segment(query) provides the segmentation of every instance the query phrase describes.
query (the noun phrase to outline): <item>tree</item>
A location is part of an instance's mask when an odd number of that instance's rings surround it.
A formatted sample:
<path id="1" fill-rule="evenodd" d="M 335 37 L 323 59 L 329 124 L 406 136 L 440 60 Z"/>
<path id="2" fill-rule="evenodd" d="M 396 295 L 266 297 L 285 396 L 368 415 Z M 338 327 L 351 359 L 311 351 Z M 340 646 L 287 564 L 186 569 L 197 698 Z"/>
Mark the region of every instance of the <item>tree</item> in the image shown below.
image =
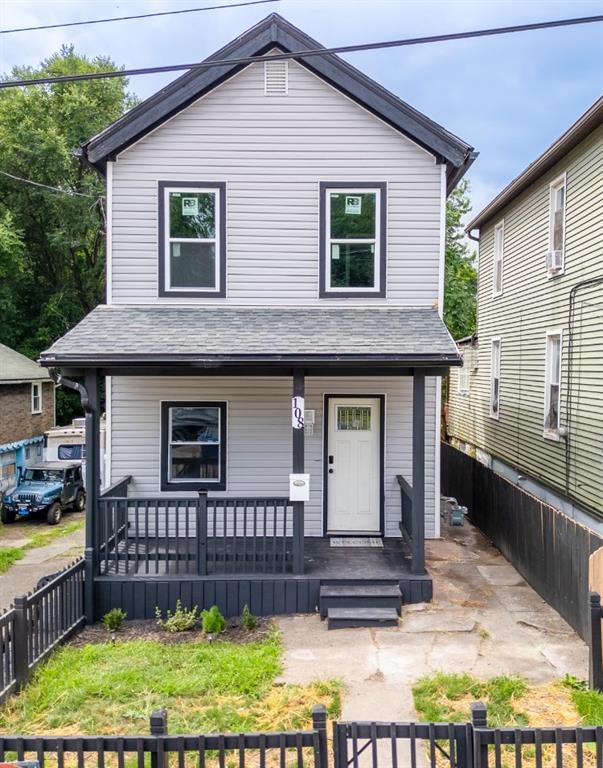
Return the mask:
<path id="1" fill-rule="evenodd" d="M 73 326 L 104 298 L 104 229 L 103 184 L 97 172 L 85 168 L 76 154 L 77 148 L 132 105 L 125 77 L 72 83 L 58 83 L 0 90 L 0 172 L 0 242 L 0 341 L 33 358 Z M 15 67 L 6 79 L 112 70 L 118 69 L 112 61 L 102 56 L 91 60 L 75 53 L 73 47 L 66 46 L 42 63 L 38 69 Z M 55 192 L 10 178 L 6 173 L 58 188 L 65 192 Z M 65 394 L 59 390 L 59 421 L 70 417 Z"/>
<path id="2" fill-rule="evenodd" d="M 477 275 L 475 264 L 475 254 L 470 249 L 466 241 L 462 224 L 462 217 L 470 210 L 471 206 L 468 196 L 468 183 L 465 179 L 453 192 L 448 199 L 446 211 L 445 278 L 444 320 L 454 340 L 474 334 L 476 325 L 476 309 Z"/>

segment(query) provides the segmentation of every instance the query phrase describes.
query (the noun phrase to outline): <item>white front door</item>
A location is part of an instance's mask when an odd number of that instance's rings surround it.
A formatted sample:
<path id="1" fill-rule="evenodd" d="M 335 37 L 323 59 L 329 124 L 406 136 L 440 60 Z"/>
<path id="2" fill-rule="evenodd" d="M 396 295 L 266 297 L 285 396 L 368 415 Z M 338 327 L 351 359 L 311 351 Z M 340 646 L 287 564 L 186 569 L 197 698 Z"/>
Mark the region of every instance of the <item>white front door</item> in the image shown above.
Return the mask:
<path id="1" fill-rule="evenodd" d="M 381 403 L 380 398 L 346 397 L 329 399 L 327 461 L 328 504 L 327 525 L 329 533 L 380 533 L 380 489 Z"/>

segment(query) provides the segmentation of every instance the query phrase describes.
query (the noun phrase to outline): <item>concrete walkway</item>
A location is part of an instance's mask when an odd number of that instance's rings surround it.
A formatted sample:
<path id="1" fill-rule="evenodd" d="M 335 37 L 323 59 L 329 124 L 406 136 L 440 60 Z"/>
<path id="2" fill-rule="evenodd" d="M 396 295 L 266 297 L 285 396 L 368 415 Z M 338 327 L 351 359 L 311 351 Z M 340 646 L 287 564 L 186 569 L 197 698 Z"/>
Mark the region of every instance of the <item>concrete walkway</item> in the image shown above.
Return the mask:
<path id="1" fill-rule="evenodd" d="M 45 546 L 35 548 L 26 551 L 23 558 L 15 563 L 10 569 L 0 576 L 0 612 L 8 608 L 15 597 L 26 594 L 35 588 L 41 577 L 60 571 L 83 553 L 85 532 L 83 527 L 72 533 L 58 538 Z M 28 542 L 27 534 L 33 530 L 32 526 L 38 527 L 37 521 L 21 526 L 18 522 L 11 526 L 4 527 L 0 546 L 8 547 L 23 546 Z M 65 515 L 61 524 L 66 524 L 84 519 L 84 513 L 71 513 Z M 42 531 L 46 526 L 45 521 L 39 521 L 39 527 Z"/>
<path id="2" fill-rule="evenodd" d="M 411 692 L 411 684 L 422 676 L 437 671 L 470 673 L 482 678 L 503 674 L 520 675 L 536 683 L 545 683 L 569 673 L 583 679 L 587 677 L 588 649 L 568 625 L 525 582 L 503 557 L 476 529 L 467 524 L 462 528 L 451 528 L 443 540 L 428 542 L 428 568 L 434 579 L 434 599 L 432 603 L 403 607 L 402 619 L 397 629 L 349 629 L 328 631 L 317 615 L 279 619 L 285 648 L 283 682 L 304 683 L 320 678 L 341 678 L 346 687 L 342 714 L 344 719 L 403 721 L 416 719 Z"/>

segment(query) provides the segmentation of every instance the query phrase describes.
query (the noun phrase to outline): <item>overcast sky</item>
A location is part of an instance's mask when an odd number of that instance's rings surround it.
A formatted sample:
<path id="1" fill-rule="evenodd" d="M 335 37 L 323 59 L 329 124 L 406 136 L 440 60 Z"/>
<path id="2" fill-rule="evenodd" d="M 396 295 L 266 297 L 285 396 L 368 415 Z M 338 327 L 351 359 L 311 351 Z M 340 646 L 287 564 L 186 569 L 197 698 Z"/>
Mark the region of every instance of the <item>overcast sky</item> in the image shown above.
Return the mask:
<path id="1" fill-rule="evenodd" d="M 477 148 L 481 155 L 469 173 L 475 212 L 563 132 L 603 91 L 603 23 L 582 26 L 428 45 L 351 54 L 344 57 L 406 101 Z M 255 7 L 223 9 L 175 16 L 62 29 L 0 35 L 0 72 L 8 73 L 13 65 L 35 65 L 67 43 L 74 43 L 77 52 L 92 57 L 103 53 L 125 68 L 199 61 L 275 10 L 326 46 L 410 37 L 603 13 L 602 0 L 280 0 Z M 0 29 L 220 4 L 233 2 L 229 0 L 0 0 Z M 138 76 L 130 80 L 130 90 L 144 99 L 176 76 L 171 75 Z"/>

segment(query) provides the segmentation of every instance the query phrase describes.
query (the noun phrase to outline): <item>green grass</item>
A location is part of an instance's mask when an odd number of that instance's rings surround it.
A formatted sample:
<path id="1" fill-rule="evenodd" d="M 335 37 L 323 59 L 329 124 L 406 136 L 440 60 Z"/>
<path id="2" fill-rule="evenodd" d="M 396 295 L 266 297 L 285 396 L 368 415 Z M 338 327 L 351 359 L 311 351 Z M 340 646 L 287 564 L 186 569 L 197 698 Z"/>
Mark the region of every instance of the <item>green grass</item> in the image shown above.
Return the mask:
<path id="1" fill-rule="evenodd" d="M 172 644 L 143 640 L 61 648 L 39 669 L 30 683 L 0 711 L 0 731 L 18 733 L 147 733 L 149 715 L 155 708 L 167 708 L 171 733 L 233 731 L 306 727 L 313 704 L 324 702 L 335 715 L 340 707 L 340 685 L 335 681 L 324 681 L 311 686 L 274 686 L 274 681 L 281 669 L 281 650 L 280 639 L 275 629 L 264 641 L 245 644 L 196 642 Z"/>
<path id="2" fill-rule="evenodd" d="M 485 681 L 479 680 L 468 674 L 455 673 L 451 674 L 436 673 L 419 679 L 413 687 L 413 692 L 415 708 L 422 720 L 433 722 L 467 722 L 470 718 L 470 704 L 474 701 L 482 701 L 488 706 L 488 724 L 497 727 L 516 725 L 527 725 L 527 717 L 524 713 L 515 711 L 514 704 L 526 691 L 526 683 L 519 677 L 501 676 Z"/>
<path id="3" fill-rule="evenodd" d="M 45 546 L 59 538 L 66 536 L 84 527 L 86 521 L 78 520 L 43 529 L 37 525 L 20 522 L 11 525 L 23 527 L 22 536 L 28 539 L 27 543 L 21 547 L 0 547 L 0 574 L 6 572 L 14 563 L 23 558 L 25 551 Z M 0 539 L 8 527 L 0 525 Z"/>
<path id="4" fill-rule="evenodd" d="M 588 689 L 587 683 L 572 676 L 566 675 L 563 681 L 563 685 L 568 689 L 577 712 L 580 717 L 581 724 L 585 726 L 598 726 L 603 725 L 603 694 L 597 691 L 592 691 Z"/>

